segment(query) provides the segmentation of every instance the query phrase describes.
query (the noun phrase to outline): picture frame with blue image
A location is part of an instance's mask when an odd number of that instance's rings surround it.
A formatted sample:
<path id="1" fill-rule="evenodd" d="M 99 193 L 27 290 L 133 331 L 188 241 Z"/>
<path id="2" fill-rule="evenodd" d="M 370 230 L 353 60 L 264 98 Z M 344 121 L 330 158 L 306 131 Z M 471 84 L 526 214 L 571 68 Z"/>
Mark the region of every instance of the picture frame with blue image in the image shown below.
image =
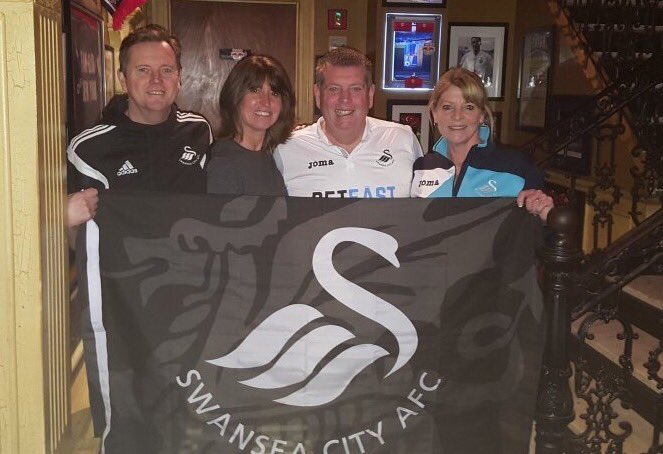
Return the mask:
<path id="1" fill-rule="evenodd" d="M 382 88 L 388 90 L 406 90 L 423 91 L 432 90 L 439 76 L 441 39 L 442 14 L 407 14 L 387 13 L 385 23 L 384 47 L 385 51 Z"/>

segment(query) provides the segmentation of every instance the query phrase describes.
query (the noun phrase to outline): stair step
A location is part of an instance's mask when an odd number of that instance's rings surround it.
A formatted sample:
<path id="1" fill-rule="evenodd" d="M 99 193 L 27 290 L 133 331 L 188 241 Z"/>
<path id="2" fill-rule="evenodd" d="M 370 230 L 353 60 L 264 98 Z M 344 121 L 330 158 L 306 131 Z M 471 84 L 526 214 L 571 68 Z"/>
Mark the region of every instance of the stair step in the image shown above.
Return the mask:
<path id="1" fill-rule="evenodd" d="M 663 338 L 663 276 L 641 276 L 637 278 L 622 289 L 619 306 L 619 313 L 627 320 L 652 336 L 656 338 Z"/>
<path id="2" fill-rule="evenodd" d="M 618 335 L 623 332 L 623 327 L 618 321 L 613 320 L 608 323 L 598 320 L 592 326 L 589 332 L 594 335 L 594 340 L 585 340 L 585 344 L 592 348 L 613 363 L 619 366 L 619 357 L 624 354 L 624 341 L 619 339 Z M 655 350 L 658 346 L 658 339 L 650 334 L 634 326 L 634 332 L 638 334 L 638 339 L 634 339 L 631 360 L 633 367 L 633 377 L 653 392 L 657 393 L 662 392 L 656 388 L 656 382 L 648 378 L 648 372 L 644 365 L 648 360 L 650 352 Z M 590 314 L 576 321 L 572 325 L 572 332 L 577 334 L 583 320 L 592 314 Z"/>
<path id="3" fill-rule="evenodd" d="M 642 275 L 632 281 L 622 289 L 624 292 L 655 308 L 663 317 L 663 275 Z"/>

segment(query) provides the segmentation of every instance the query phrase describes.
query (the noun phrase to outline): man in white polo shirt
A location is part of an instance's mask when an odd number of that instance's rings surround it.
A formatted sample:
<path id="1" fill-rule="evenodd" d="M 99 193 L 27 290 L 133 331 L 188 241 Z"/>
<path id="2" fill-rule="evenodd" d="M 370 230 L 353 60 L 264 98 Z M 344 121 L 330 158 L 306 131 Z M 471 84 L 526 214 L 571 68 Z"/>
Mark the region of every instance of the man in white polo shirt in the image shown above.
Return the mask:
<path id="1" fill-rule="evenodd" d="M 289 196 L 316 197 L 381 198 L 409 197 L 413 162 L 422 155 L 421 147 L 410 127 L 369 117 L 368 112 L 372 106 L 375 87 L 372 82 L 371 63 L 364 55 L 352 48 L 340 47 L 329 52 L 317 61 L 314 91 L 317 104 L 323 115 L 316 123 L 294 132 L 287 142 L 277 147 L 274 153 L 275 162 L 283 176 Z"/>

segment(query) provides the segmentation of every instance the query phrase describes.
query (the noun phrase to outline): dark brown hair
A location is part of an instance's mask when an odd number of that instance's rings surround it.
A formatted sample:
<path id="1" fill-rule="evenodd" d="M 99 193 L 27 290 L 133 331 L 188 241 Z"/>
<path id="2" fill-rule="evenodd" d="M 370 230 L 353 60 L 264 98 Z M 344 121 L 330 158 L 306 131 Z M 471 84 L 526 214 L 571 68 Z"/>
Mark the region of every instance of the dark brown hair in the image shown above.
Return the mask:
<path id="1" fill-rule="evenodd" d="M 344 67 L 354 66 L 363 67 L 365 70 L 365 82 L 367 87 L 373 86 L 372 77 L 372 62 L 366 56 L 356 49 L 346 46 L 341 46 L 330 51 L 318 59 L 315 70 L 315 82 L 320 88 L 324 83 L 324 77 L 323 70 L 328 66 L 346 66 Z"/>
<path id="2" fill-rule="evenodd" d="M 119 53 L 120 69 L 126 76 L 126 72 L 129 57 L 128 53 L 130 48 L 137 44 L 145 42 L 165 42 L 171 47 L 174 53 L 178 70 L 181 70 L 181 46 L 179 41 L 175 36 L 170 34 L 167 30 L 160 26 L 155 24 L 151 24 L 144 27 L 138 28 L 122 40 Z"/>
<path id="3" fill-rule="evenodd" d="M 271 153 L 277 145 L 284 143 L 290 136 L 295 121 L 295 95 L 289 78 L 284 68 L 279 61 L 272 57 L 264 55 L 253 55 L 243 59 L 236 64 L 229 74 L 221 90 L 219 98 L 220 115 L 222 124 L 219 136 L 223 138 L 229 138 L 242 137 L 243 132 L 241 127 L 240 116 L 238 108 L 244 96 L 251 90 L 261 87 L 266 80 L 273 91 L 281 97 L 281 111 L 277 120 L 266 132 L 261 151 Z"/>

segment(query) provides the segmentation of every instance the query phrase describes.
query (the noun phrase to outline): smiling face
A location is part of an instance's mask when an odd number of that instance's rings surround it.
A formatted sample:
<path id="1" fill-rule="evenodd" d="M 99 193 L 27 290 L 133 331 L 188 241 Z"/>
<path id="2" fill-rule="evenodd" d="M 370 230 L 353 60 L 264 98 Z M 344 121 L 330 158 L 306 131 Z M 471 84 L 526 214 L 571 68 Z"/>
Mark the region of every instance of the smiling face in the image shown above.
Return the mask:
<path id="1" fill-rule="evenodd" d="M 129 96 L 129 105 L 127 116 L 134 122 L 145 124 L 157 124 L 166 120 L 180 89 L 180 74 L 178 70 L 175 53 L 167 42 L 142 42 L 129 47 L 127 63 L 124 72 L 118 71 L 118 75 L 122 86 Z"/>
<path id="2" fill-rule="evenodd" d="M 251 88 L 245 93 L 240 102 L 239 107 L 239 129 L 244 137 L 251 136 L 258 136 L 263 137 L 268 129 L 275 124 L 281 112 L 282 106 L 282 98 L 278 93 L 274 92 L 267 80 L 264 80 L 262 86 Z"/>
<path id="3" fill-rule="evenodd" d="M 322 69 L 324 81 L 321 86 L 315 85 L 314 90 L 317 105 L 321 112 L 324 119 L 324 131 L 333 143 L 344 145 L 357 143 L 362 139 L 368 113 L 373 104 L 374 85 L 367 86 L 366 78 L 366 69 L 362 66 L 339 66 L 329 65 Z"/>
<path id="4" fill-rule="evenodd" d="M 471 40 L 471 46 L 473 50 L 474 54 L 478 54 L 480 50 L 481 44 L 481 38 L 479 37 L 472 37 Z"/>
<path id="5" fill-rule="evenodd" d="M 444 92 L 442 92 L 436 105 L 432 112 L 433 118 L 437 125 L 440 135 L 446 139 L 449 149 L 452 153 L 456 152 L 467 153 L 472 146 L 481 142 L 479 135 L 479 126 L 484 120 L 484 114 L 480 108 L 474 104 L 465 100 L 463 96 L 460 88 L 454 85 L 450 85 Z"/>

